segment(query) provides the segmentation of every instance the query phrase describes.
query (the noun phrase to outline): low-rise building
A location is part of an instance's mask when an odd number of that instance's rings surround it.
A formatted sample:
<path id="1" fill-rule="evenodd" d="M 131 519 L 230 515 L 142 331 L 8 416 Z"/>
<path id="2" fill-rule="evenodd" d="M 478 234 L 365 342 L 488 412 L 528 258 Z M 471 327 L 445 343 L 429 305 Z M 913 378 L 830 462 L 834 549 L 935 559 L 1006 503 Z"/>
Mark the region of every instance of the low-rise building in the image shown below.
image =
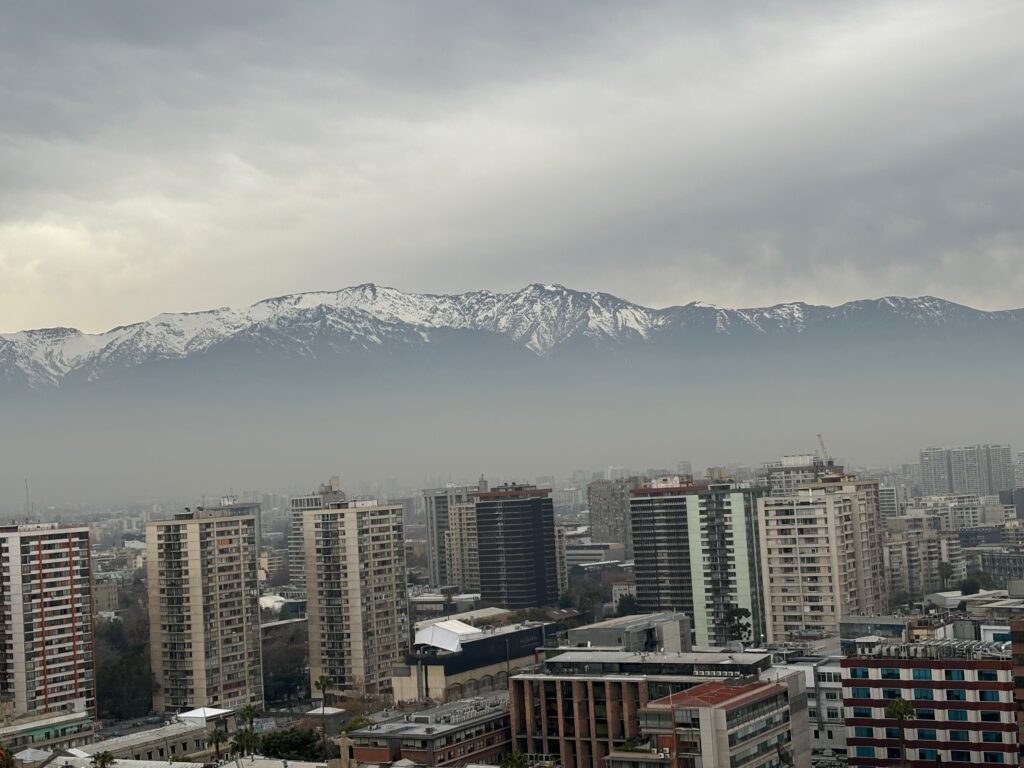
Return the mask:
<path id="1" fill-rule="evenodd" d="M 622 616 L 568 630 L 568 646 L 599 646 L 637 652 L 653 652 L 660 651 L 674 653 L 692 651 L 691 632 L 691 622 L 685 614 L 668 612 Z"/>
<path id="2" fill-rule="evenodd" d="M 101 752 L 108 752 L 116 758 L 151 761 L 156 760 L 170 761 L 175 758 L 180 759 L 187 756 L 204 755 L 207 751 L 208 728 L 201 723 L 189 720 L 176 722 L 163 726 L 136 732 L 80 746 L 70 753 L 75 756 L 90 758 Z"/>
<path id="3" fill-rule="evenodd" d="M 407 715 L 402 719 L 370 725 L 350 732 L 352 758 L 359 763 L 391 763 L 401 760 L 428 767 L 465 765 L 468 761 L 496 764 L 510 751 L 508 693 L 503 691 L 459 701 Z"/>
<path id="4" fill-rule="evenodd" d="M 87 710 L 82 709 L 53 713 L 45 713 L 25 715 L 0 724 L 0 746 L 13 752 L 29 747 L 40 749 L 66 749 L 90 743 L 94 736 L 94 724 Z"/>

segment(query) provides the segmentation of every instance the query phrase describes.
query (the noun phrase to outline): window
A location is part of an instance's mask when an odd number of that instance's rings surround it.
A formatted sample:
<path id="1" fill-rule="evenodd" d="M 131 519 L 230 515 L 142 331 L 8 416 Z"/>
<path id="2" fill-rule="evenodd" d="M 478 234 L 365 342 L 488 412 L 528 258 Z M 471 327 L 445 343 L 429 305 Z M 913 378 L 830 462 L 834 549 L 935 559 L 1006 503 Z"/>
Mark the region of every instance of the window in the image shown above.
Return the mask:
<path id="1" fill-rule="evenodd" d="M 946 681 L 962 681 L 965 679 L 965 675 L 964 670 L 959 670 L 955 669 L 953 670 L 945 670 L 944 675 Z"/>
<path id="2" fill-rule="evenodd" d="M 935 721 L 935 709 L 916 709 L 916 719 L 921 720 L 928 720 Z"/>
<path id="3" fill-rule="evenodd" d="M 869 670 L 866 668 L 861 668 L 855 667 L 850 669 L 850 674 L 851 678 L 856 679 L 869 679 Z"/>
<path id="4" fill-rule="evenodd" d="M 860 757 L 864 757 L 871 758 L 875 757 L 875 748 L 867 746 L 856 746 L 856 756 Z"/>
<path id="5" fill-rule="evenodd" d="M 901 679 L 900 669 L 896 668 L 883 668 L 881 671 L 881 678 L 884 680 L 897 680 Z"/>
<path id="6" fill-rule="evenodd" d="M 998 674 L 996 670 L 979 670 L 977 674 L 979 681 L 990 682 L 994 682 L 998 681 Z"/>
<path id="7" fill-rule="evenodd" d="M 935 729 L 927 728 L 919 728 L 917 731 L 917 736 L 919 740 L 926 741 L 935 741 L 937 737 Z"/>
<path id="8" fill-rule="evenodd" d="M 1001 722 L 1001 713 L 997 711 L 981 711 L 980 716 L 980 720 L 983 722 Z"/>
<path id="9" fill-rule="evenodd" d="M 965 722 L 968 720 L 968 712 L 965 710 L 947 710 L 947 716 L 950 721 L 954 721 Z"/>
<path id="10" fill-rule="evenodd" d="M 979 700 L 983 702 L 998 702 L 1000 699 L 1000 692 L 993 690 L 984 690 L 979 692 Z"/>
<path id="11" fill-rule="evenodd" d="M 827 719 L 832 720 L 839 719 L 840 713 L 838 708 L 828 708 L 826 712 Z"/>
<path id="12" fill-rule="evenodd" d="M 872 738 L 874 735 L 874 730 L 872 727 L 860 726 L 855 726 L 855 736 L 859 738 Z"/>
<path id="13" fill-rule="evenodd" d="M 946 691 L 946 701 L 953 701 L 962 702 L 967 700 L 966 691 L 962 689 L 950 689 Z"/>
<path id="14" fill-rule="evenodd" d="M 1005 763 L 1005 755 L 1001 752 L 983 752 L 983 761 L 987 763 Z"/>
<path id="15" fill-rule="evenodd" d="M 932 680 L 932 672 L 930 669 L 922 668 L 915 668 L 913 671 L 913 680 Z"/>
<path id="16" fill-rule="evenodd" d="M 971 762 L 971 755 L 970 751 L 962 750 L 953 750 L 951 753 L 951 760 L 955 762 Z"/>
<path id="17" fill-rule="evenodd" d="M 852 711 L 854 718 L 869 718 L 873 717 L 873 712 L 872 708 L 868 707 L 853 707 Z"/>
<path id="18" fill-rule="evenodd" d="M 949 730 L 949 738 L 951 741 L 962 742 L 966 742 L 970 741 L 969 733 L 965 730 Z"/>
<path id="19" fill-rule="evenodd" d="M 932 689 L 914 689 L 914 700 L 934 700 L 934 693 Z"/>
<path id="20" fill-rule="evenodd" d="M 887 751 L 887 758 L 891 760 L 900 760 L 902 757 L 901 750 L 898 748 L 889 747 L 886 751 Z"/>
<path id="21" fill-rule="evenodd" d="M 898 739 L 900 736 L 900 729 L 892 727 L 885 727 L 885 739 Z"/>
<path id="22" fill-rule="evenodd" d="M 1001 732 L 995 731 L 982 731 L 982 741 L 986 743 L 1002 743 L 1002 736 Z"/>
<path id="23" fill-rule="evenodd" d="M 867 699 L 871 698 L 870 689 L 865 687 L 858 687 L 852 689 L 852 698 Z"/>
<path id="24" fill-rule="evenodd" d="M 901 698 L 901 690 L 896 688 L 882 688 L 882 697 L 885 699 L 892 700 Z"/>
<path id="25" fill-rule="evenodd" d="M 938 758 L 938 754 L 937 750 L 933 749 L 918 749 L 919 760 L 936 761 Z"/>

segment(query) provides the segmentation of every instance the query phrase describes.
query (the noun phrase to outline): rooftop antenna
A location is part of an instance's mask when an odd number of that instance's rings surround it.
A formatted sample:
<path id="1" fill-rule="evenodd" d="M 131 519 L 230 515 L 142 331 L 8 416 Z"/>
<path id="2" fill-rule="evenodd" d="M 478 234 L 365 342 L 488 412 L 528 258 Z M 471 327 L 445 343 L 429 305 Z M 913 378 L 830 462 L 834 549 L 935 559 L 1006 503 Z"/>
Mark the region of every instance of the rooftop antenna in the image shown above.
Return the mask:
<path id="1" fill-rule="evenodd" d="M 27 475 L 24 480 L 25 486 L 26 508 L 26 522 L 31 518 L 31 506 L 29 488 L 29 484 Z"/>

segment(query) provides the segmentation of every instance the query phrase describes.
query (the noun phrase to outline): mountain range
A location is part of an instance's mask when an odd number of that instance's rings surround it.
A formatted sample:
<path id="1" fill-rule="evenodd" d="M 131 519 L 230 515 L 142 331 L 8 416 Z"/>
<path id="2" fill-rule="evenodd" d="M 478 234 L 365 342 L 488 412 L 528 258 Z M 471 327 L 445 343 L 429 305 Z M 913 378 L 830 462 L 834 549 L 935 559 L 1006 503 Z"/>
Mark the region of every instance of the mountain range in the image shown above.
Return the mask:
<path id="1" fill-rule="evenodd" d="M 547 358 L 584 347 L 595 351 L 669 348 L 680 351 L 791 339 L 817 341 L 879 334 L 886 338 L 944 338 L 975 334 L 1024 335 L 1024 309 L 985 312 L 934 297 L 891 297 L 854 301 L 833 307 L 795 302 L 757 308 L 728 309 L 698 302 L 658 309 L 641 306 L 607 293 L 577 291 L 558 285 L 533 284 L 513 293 L 477 291 L 453 295 L 414 294 L 366 283 L 332 292 L 301 293 L 264 300 L 244 309 L 221 308 L 201 312 L 160 314 L 152 319 L 91 335 L 71 328 L 52 328 L 0 334 L 0 381 L 11 387 L 41 389 L 102 379 L 118 372 L 166 361 L 215 356 L 228 348 L 236 355 L 238 347 L 308 359 L 343 354 L 421 347 L 437 342 L 446 332 L 467 332 Z"/>

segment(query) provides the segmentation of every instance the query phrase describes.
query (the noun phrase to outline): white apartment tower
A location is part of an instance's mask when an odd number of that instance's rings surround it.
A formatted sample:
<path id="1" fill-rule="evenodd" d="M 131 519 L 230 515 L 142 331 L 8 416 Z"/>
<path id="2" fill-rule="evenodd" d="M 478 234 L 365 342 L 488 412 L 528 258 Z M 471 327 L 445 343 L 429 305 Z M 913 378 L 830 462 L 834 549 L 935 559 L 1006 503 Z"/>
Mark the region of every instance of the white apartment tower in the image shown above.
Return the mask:
<path id="1" fill-rule="evenodd" d="M 461 485 L 449 484 L 443 487 L 422 490 L 427 531 L 428 571 L 429 583 L 434 587 L 446 586 L 451 583 L 447 570 L 446 541 L 445 534 L 449 527 L 449 510 L 455 505 L 473 502 L 475 494 L 489 490 L 487 482 L 482 476 L 476 485 Z"/>
<path id="2" fill-rule="evenodd" d="M 401 662 L 409 644 L 408 614 L 402 506 L 352 501 L 328 502 L 323 509 L 307 509 L 302 514 L 309 641 L 309 662 L 311 685 L 314 696 L 321 696 L 314 683 L 323 677 L 330 681 L 327 696 L 380 695 L 389 693 L 392 667 Z"/>
<path id="3" fill-rule="evenodd" d="M 448 510 L 448 530 L 444 532 L 446 565 L 448 583 L 466 592 L 475 593 L 480 592 L 480 571 L 476 516 L 476 507 L 474 501 L 452 505 Z"/>
<path id="4" fill-rule="evenodd" d="M 0 637 L 3 641 L 0 656 L 0 698 L 10 716 L 83 711 L 96 718 L 96 687 L 93 650 L 93 619 L 89 530 L 84 526 L 61 526 L 51 523 L 0 526 L 0 562 L 2 566 L 0 605 Z"/>
<path id="5" fill-rule="evenodd" d="M 164 712 L 177 712 L 198 707 L 234 709 L 250 704 L 262 708 L 263 694 L 255 516 L 231 509 L 209 510 L 198 508 L 178 513 L 173 519 L 150 522 L 147 526 L 147 568 L 149 588 L 150 643 L 151 665 L 158 686 L 154 695 L 154 709 Z"/>
<path id="6" fill-rule="evenodd" d="M 874 480 L 858 480 L 852 476 L 836 475 L 803 485 L 785 494 L 760 498 L 757 503 L 768 642 L 786 642 L 796 633 L 815 630 L 838 636 L 840 620 L 846 615 L 872 615 L 880 613 L 884 607 L 884 582 L 880 540 L 881 531 L 878 501 L 878 483 Z"/>

